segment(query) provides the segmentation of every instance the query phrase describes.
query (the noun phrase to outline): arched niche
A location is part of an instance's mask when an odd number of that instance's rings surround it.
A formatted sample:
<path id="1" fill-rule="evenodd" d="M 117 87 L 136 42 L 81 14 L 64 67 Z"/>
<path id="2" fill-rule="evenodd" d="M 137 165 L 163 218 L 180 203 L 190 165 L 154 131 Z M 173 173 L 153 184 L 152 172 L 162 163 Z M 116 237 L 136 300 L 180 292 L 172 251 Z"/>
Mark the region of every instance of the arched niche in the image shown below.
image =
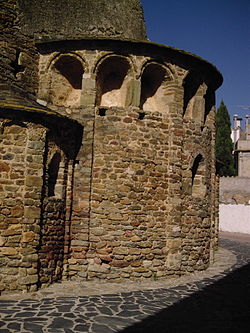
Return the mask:
<path id="1" fill-rule="evenodd" d="M 128 74 L 130 69 L 130 65 L 127 59 L 123 57 L 117 56 L 110 56 L 103 61 L 99 66 L 97 70 L 97 90 L 96 105 L 101 106 L 108 107 L 115 106 L 120 107 L 124 107 L 126 103 L 127 94 L 128 88 Z"/>
<path id="2" fill-rule="evenodd" d="M 202 123 L 204 122 L 205 106 L 205 102 L 204 95 L 206 91 L 207 86 L 203 82 L 203 80 L 199 77 L 198 73 L 190 72 L 184 80 L 183 84 L 184 92 L 183 115 L 184 119 L 188 119 L 196 121 Z"/>
<path id="3" fill-rule="evenodd" d="M 203 156 L 200 154 L 198 154 L 195 159 L 192 166 L 191 170 L 192 176 L 192 196 L 198 198 L 204 198 L 206 194 L 207 190 L 207 188 L 205 182 L 205 162 Z"/>
<path id="4" fill-rule="evenodd" d="M 152 63 L 147 65 L 144 70 L 141 77 L 141 91 L 140 104 L 140 108 L 146 111 L 165 111 L 168 100 L 167 102 L 167 93 L 166 95 L 167 82 L 171 80 L 166 69 L 161 65 L 156 63 Z"/>
<path id="5" fill-rule="evenodd" d="M 61 55 L 54 63 L 51 69 L 50 99 L 50 101 L 55 105 L 67 107 L 79 107 L 82 87 L 82 79 L 84 71 L 83 65 L 79 59 L 72 55 L 67 54 L 65 55 Z"/>

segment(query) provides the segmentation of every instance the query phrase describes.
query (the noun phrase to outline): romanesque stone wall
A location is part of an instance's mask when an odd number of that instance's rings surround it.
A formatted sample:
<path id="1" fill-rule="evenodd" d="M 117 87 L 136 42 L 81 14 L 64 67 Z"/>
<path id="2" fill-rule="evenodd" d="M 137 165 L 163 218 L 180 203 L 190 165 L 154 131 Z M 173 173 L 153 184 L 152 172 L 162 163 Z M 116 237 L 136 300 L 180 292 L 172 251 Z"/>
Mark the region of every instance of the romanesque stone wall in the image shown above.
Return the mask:
<path id="1" fill-rule="evenodd" d="M 40 124 L 37 124 L 37 114 L 23 111 L 12 110 L 8 117 L 8 112 L 1 109 L 1 131 L 0 138 L 1 142 L 0 159 L 0 214 L 1 218 L 0 227 L 0 293 L 16 290 L 24 291 L 35 291 L 38 286 L 46 285 L 61 278 L 67 274 L 69 247 L 69 222 L 72 210 L 72 186 L 74 166 L 74 159 L 78 145 L 74 135 L 78 134 L 81 141 L 81 134 L 76 127 L 73 135 L 70 126 L 66 127 L 61 118 L 61 124 L 57 128 L 45 120 L 48 115 L 40 114 L 39 119 Z M 53 134 L 49 128 L 45 126 L 53 127 Z"/>
<path id="2" fill-rule="evenodd" d="M 74 1 L 74 6 L 68 1 L 56 1 L 5 0 L 0 9 L 3 36 L 0 55 L 1 79 L 0 110 L 1 114 L 0 147 L 0 293 L 13 290 L 32 291 L 61 279 L 106 279 L 110 280 L 156 278 L 179 275 L 206 268 L 212 260 L 218 237 L 218 191 L 214 165 L 214 146 L 215 138 L 214 119 L 215 91 L 223 80 L 214 66 L 186 52 L 144 41 L 146 37 L 140 1 Z M 84 40 L 66 40 L 74 38 L 87 38 Z M 120 41 L 129 38 L 137 41 Z M 39 56 L 39 77 L 37 72 Z"/>
<path id="3" fill-rule="evenodd" d="M 44 157 L 44 170 L 42 200 L 41 229 L 40 234 L 40 241 L 38 250 L 39 270 L 39 286 L 47 286 L 53 282 L 60 280 L 67 275 L 68 256 L 69 248 L 69 233 L 70 229 L 69 222 L 71 220 L 72 198 L 72 181 L 74 165 L 73 157 L 68 155 L 70 149 L 72 144 L 71 139 L 66 130 L 64 133 L 65 138 L 56 138 L 54 134 L 48 132 Z"/>
<path id="4" fill-rule="evenodd" d="M 249 204 L 250 198 L 250 178 L 246 177 L 221 177 L 220 180 L 220 203 L 223 204 Z"/>
<path id="5" fill-rule="evenodd" d="M 184 175 L 184 183 L 189 182 L 189 186 L 185 190 L 186 195 L 183 199 L 182 208 L 183 215 L 182 220 L 183 247 L 182 268 L 183 271 L 191 271 L 199 269 L 203 269 L 207 267 L 210 261 L 210 244 L 212 231 L 213 205 L 212 199 L 215 185 L 212 181 L 212 168 L 214 161 L 211 151 L 211 145 L 207 145 L 207 142 L 211 142 L 212 131 L 209 129 L 202 133 L 199 123 L 189 122 L 186 124 L 183 148 L 184 162 L 182 166 Z M 197 166 L 197 173 L 195 178 L 194 173 Z"/>
<path id="6" fill-rule="evenodd" d="M 133 279 L 152 278 L 178 275 L 207 267 L 212 258 L 216 245 L 218 214 L 216 198 L 216 181 L 214 165 L 214 85 L 208 80 L 209 75 L 205 70 L 202 74 L 199 66 L 188 69 L 188 61 L 183 67 L 183 61 L 174 63 L 173 58 L 159 61 L 153 57 L 134 54 L 131 45 L 126 44 L 131 53 L 118 54 L 96 49 L 96 44 L 84 50 L 82 44 L 71 45 L 68 52 L 59 44 L 55 45 L 51 44 L 41 46 L 39 97 L 52 109 L 78 121 L 84 128 L 83 144 L 78 154 L 74 172 L 74 184 L 72 214 L 70 225 L 70 250 L 68 264 L 68 276 L 73 279 L 84 278 L 118 279 L 127 278 Z M 61 63 L 71 66 L 73 75 L 61 70 Z M 67 89 L 67 93 L 60 97 L 60 82 L 64 82 L 62 89 Z M 80 82 L 79 72 L 82 76 L 82 86 Z M 112 85 L 107 81 L 112 77 Z"/>
<path id="7" fill-rule="evenodd" d="M 6 119 L 1 119 L 1 181 L 0 206 L 1 212 L 0 235 L 0 291 L 7 290 L 16 290 L 29 291 L 36 290 L 36 285 L 38 281 L 38 262 L 37 247 L 39 243 L 40 223 L 40 207 L 42 184 L 44 141 L 45 131 L 41 126 L 31 125 L 27 123 L 17 122 Z"/>
<path id="8" fill-rule="evenodd" d="M 97 115 L 95 123 L 94 155 L 91 194 L 90 237 L 90 248 L 87 255 L 89 266 L 89 278 L 97 277 L 113 279 L 126 278 L 137 278 L 166 275 L 164 271 L 166 244 L 165 236 L 166 222 L 166 213 L 168 209 L 168 176 L 169 124 L 163 120 L 164 116 L 158 112 L 153 112 L 145 115 L 144 119 L 139 119 L 138 111 L 110 108 L 105 116 Z"/>
<path id="9" fill-rule="evenodd" d="M 54 197 L 49 197 L 43 200 L 43 212 L 41 229 L 39 251 L 38 250 L 39 266 L 39 286 L 47 286 L 53 282 L 57 281 L 62 279 L 64 256 L 65 234 L 65 204 L 64 200 Z"/>
<path id="10" fill-rule="evenodd" d="M 186 105 L 186 109 L 184 104 L 184 120 L 183 163 L 182 167 L 183 171 L 183 189 L 185 196 L 183 202 L 183 233 L 184 237 L 183 242 L 183 249 L 184 253 L 182 265 L 183 271 L 191 271 L 206 268 L 214 257 L 214 252 L 217 247 L 218 239 L 218 181 L 215 172 L 215 159 L 214 155 L 215 139 L 215 127 L 214 123 L 215 115 L 215 97 L 213 92 L 204 78 L 203 79 L 197 75 L 195 80 L 191 83 L 196 85 L 196 92 Z"/>

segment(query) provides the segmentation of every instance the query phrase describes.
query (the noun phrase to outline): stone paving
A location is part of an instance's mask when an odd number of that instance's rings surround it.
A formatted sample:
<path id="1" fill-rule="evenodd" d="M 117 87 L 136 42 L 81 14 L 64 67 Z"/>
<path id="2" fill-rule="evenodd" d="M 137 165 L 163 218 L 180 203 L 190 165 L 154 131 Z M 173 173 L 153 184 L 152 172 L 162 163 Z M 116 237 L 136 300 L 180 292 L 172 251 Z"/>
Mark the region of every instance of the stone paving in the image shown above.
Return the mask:
<path id="1" fill-rule="evenodd" d="M 0 297 L 0 333 L 11 332 L 59 333 L 63 332 L 67 333 L 76 332 L 103 333 L 119 332 L 126 333 L 169 333 L 222 332 L 241 333 L 250 331 L 250 268 L 250 236 L 243 237 L 223 234 L 220 243 L 220 248 L 216 256 L 214 264 L 204 272 L 200 272 L 179 278 L 160 281 L 152 281 L 140 283 L 128 282 L 121 284 L 115 283 L 77 282 L 67 282 L 59 283 L 35 293 L 19 295 L 4 295 Z"/>

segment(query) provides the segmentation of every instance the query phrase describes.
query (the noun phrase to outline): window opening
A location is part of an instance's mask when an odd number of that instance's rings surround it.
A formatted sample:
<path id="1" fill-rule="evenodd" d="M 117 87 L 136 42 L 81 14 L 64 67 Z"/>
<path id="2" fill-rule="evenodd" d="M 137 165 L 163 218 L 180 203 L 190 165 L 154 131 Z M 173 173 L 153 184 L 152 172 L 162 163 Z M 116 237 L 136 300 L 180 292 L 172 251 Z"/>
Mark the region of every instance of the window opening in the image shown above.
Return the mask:
<path id="1" fill-rule="evenodd" d="M 99 111 L 99 115 L 102 116 L 106 116 L 106 113 L 107 109 L 105 108 L 100 108 Z"/>
<path id="2" fill-rule="evenodd" d="M 207 89 L 207 91 L 204 97 L 205 101 L 205 107 L 204 120 L 204 124 L 205 126 L 209 125 L 206 123 L 209 122 L 209 116 L 210 112 L 215 104 L 215 96 L 214 92 L 210 89 Z"/>
<path id="3" fill-rule="evenodd" d="M 50 162 L 48 168 L 48 196 L 54 196 L 55 194 L 55 187 L 57 182 L 59 171 L 60 164 L 61 160 L 61 154 L 59 153 L 55 153 Z"/>
<path id="4" fill-rule="evenodd" d="M 11 62 L 11 66 L 13 69 L 14 76 L 17 78 L 17 74 L 24 71 L 25 70 L 25 66 L 20 65 L 20 57 L 21 53 L 20 50 L 17 50 L 16 52 L 15 59 Z"/>
<path id="5" fill-rule="evenodd" d="M 204 198 L 206 194 L 205 175 L 205 165 L 204 160 L 201 154 L 199 154 L 195 159 L 193 165 L 191 169 L 192 175 L 192 196 L 202 198 Z"/>
<path id="6" fill-rule="evenodd" d="M 144 112 L 139 112 L 139 117 L 138 118 L 139 120 L 143 120 L 145 117 L 146 113 Z"/>

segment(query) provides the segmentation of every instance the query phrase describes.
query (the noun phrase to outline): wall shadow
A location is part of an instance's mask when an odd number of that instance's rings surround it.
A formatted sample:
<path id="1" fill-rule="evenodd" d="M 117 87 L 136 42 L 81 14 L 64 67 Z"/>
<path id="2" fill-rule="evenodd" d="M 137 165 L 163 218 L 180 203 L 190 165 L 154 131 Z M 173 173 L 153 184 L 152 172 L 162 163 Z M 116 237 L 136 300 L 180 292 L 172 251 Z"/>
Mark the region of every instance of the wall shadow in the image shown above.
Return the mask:
<path id="1" fill-rule="evenodd" d="M 250 263 L 230 273 L 230 274 L 211 285 L 207 286 L 200 291 L 195 293 L 173 305 L 138 323 L 119 332 L 122 333 L 212 333 L 243 333 L 250 332 Z"/>

